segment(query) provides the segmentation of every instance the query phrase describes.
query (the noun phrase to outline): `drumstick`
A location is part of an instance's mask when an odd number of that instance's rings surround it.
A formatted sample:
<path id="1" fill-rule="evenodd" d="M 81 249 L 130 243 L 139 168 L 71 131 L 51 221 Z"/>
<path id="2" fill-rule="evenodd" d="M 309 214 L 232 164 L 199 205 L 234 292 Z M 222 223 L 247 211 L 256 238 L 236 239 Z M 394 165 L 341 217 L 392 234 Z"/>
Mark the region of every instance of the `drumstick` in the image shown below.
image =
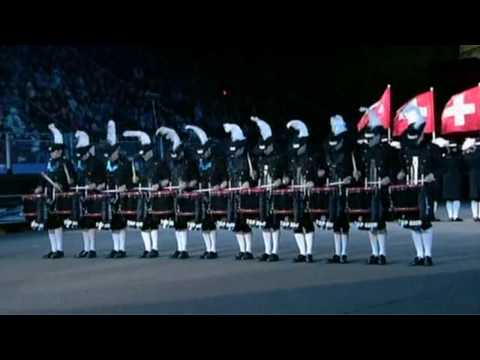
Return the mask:
<path id="1" fill-rule="evenodd" d="M 252 180 L 254 179 L 253 168 L 253 166 L 251 160 L 250 155 L 251 154 L 247 153 L 247 159 L 249 168 L 250 176 Z"/>
<path id="2" fill-rule="evenodd" d="M 51 185 L 59 191 L 61 191 L 61 188 L 47 175 L 43 172 L 41 172 L 41 176 Z"/>
<path id="3" fill-rule="evenodd" d="M 357 166 L 355 157 L 353 151 L 352 154 L 352 161 L 354 173 L 355 173 L 359 172 L 357 170 Z"/>
<path id="4" fill-rule="evenodd" d="M 67 168 L 65 162 L 63 165 L 64 170 L 67 180 L 67 182 L 69 185 L 72 184 L 72 181 Z"/>

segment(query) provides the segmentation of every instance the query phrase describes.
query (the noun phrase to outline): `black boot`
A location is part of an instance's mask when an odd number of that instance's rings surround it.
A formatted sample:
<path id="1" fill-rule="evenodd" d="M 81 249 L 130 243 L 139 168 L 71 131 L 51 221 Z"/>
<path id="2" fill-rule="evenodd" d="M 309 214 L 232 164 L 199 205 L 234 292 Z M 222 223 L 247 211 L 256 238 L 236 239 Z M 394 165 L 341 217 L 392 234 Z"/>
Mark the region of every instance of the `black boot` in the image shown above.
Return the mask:
<path id="1" fill-rule="evenodd" d="M 52 252 L 50 252 L 47 254 L 41 257 L 44 259 L 51 259 L 55 253 L 51 251 Z"/>
<path id="2" fill-rule="evenodd" d="M 117 259 L 123 258 L 127 258 L 125 257 L 127 256 L 125 251 L 119 251 L 116 256 Z"/>
<path id="3" fill-rule="evenodd" d="M 259 257 L 258 260 L 261 262 L 266 262 L 268 260 L 269 256 L 269 255 L 265 253 Z"/>
<path id="4" fill-rule="evenodd" d="M 113 250 L 109 253 L 110 254 L 106 256 L 107 259 L 111 259 L 116 258 L 117 254 L 117 251 Z"/>
<path id="5" fill-rule="evenodd" d="M 371 255 L 368 261 L 369 266 L 370 265 L 374 265 L 379 264 L 379 258 L 377 256 Z"/>
<path id="6" fill-rule="evenodd" d="M 455 219 L 455 222 L 463 222 L 463 219 L 459 218 Z"/>
<path id="7" fill-rule="evenodd" d="M 314 260 L 312 255 L 307 255 L 307 260 L 306 258 L 307 263 L 314 263 Z"/>
<path id="8" fill-rule="evenodd" d="M 342 255 L 341 259 L 341 263 L 344 264 L 348 264 L 348 260 L 347 255 Z"/>
<path id="9" fill-rule="evenodd" d="M 432 257 L 428 257 L 428 255 L 425 259 L 425 266 L 431 266 L 435 265 L 433 263 Z"/>
<path id="10" fill-rule="evenodd" d="M 278 262 L 279 260 L 279 256 L 276 254 L 271 254 L 268 259 L 267 261 L 270 262 Z"/>
<path id="11" fill-rule="evenodd" d="M 200 259 L 207 259 L 207 258 L 209 254 L 209 252 L 205 251 L 200 257 Z"/>
<path id="12" fill-rule="evenodd" d="M 380 255 L 379 261 L 379 265 L 386 265 L 387 261 L 386 262 L 386 257 L 384 255 Z"/>
<path id="13" fill-rule="evenodd" d="M 76 256 L 79 258 L 86 258 L 88 256 L 88 252 L 84 250 L 83 250 Z"/>
<path id="14" fill-rule="evenodd" d="M 177 259 L 180 255 L 180 250 L 179 252 L 178 250 L 174 252 L 170 257 L 170 258 L 175 259 Z"/>
<path id="15" fill-rule="evenodd" d="M 330 259 L 328 259 L 328 263 L 333 264 L 339 264 L 341 260 L 340 257 L 341 256 L 335 255 Z"/>
<path id="16" fill-rule="evenodd" d="M 159 253 L 158 250 L 154 250 L 156 249 L 152 250 L 149 254 L 149 258 L 157 258 L 159 257 Z"/>
<path id="17" fill-rule="evenodd" d="M 293 261 L 295 263 L 305 263 L 306 261 L 306 256 L 302 255 L 298 255 Z"/>
<path id="18" fill-rule="evenodd" d="M 244 257 L 243 260 L 254 260 L 254 257 L 252 253 L 246 252 Z"/>
<path id="19" fill-rule="evenodd" d="M 96 258 L 97 256 L 96 251 L 89 251 L 88 256 L 88 258 Z"/>
<path id="20" fill-rule="evenodd" d="M 207 259 L 216 259 L 218 258 L 218 254 L 215 252 L 210 252 L 207 257 Z"/>
<path id="21" fill-rule="evenodd" d="M 145 259 L 145 258 L 149 257 L 149 253 L 148 251 L 144 251 L 143 253 L 139 258 Z"/>
<path id="22" fill-rule="evenodd" d="M 52 257 L 53 259 L 57 259 L 64 258 L 64 252 L 62 251 L 57 251 Z"/>
<path id="23" fill-rule="evenodd" d="M 180 254 L 179 258 L 182 259 L 188 259 L 190 257 L 187 251 L 182 251 Z"/>
<path id="24" fill-rule="evenodd" d="M 410 266 L 423 266 L 425 264 L 425 260 L 422 258 L 415 257 L 413 261 L 410 264 Z"/>
<path id="25" fill-rule="evenodd" d="M 240 261 L 238 260 L 243 260 L 245 256 L 245 253 L 241 252 L 235 257 L 235 260 Z"/>

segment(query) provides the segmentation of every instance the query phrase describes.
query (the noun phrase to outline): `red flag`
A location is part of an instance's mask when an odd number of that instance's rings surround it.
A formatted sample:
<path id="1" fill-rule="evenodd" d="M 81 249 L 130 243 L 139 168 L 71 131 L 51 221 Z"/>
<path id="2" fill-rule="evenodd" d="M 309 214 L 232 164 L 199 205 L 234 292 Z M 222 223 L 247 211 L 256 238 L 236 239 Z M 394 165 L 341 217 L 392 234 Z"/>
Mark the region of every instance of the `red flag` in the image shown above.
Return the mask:
<path id="1" fill-rule="evenodd" d="M 388 129 L 390 128 L 391 120 L 391 88 L 389 84 L 383 95 L 381 99 L 370 107 L 369 110 L 374 111 L 381 120 L 385 128 Z M 360 131 L 364 128 L 369 125 L 369 116 L 367 111 L 364 115 L 359 122 L 357 126 L 358 131 Z"/>
<path id="2" fill-rule="evenodd" d="M 480 86 L 467 90 L 459 94 L 453 96 L 447 104 L 442 115 L 442 134 L 476 131 L 480 129 Z"/>
<path id="3" fill-rule="evenodd" d="M 433 133 L 435 129 L 434 93 L 432 88 L 432 90 L 419 95 L 409 101 L 398 110 L 395 117 L 393 125 L 393 136 L 400 136 L 403 134 L 410 124 L 409 124 L 407 119 L 402 113 L 404 109 L 408 106 L 414 106 L 419 108 L 420 112 L 426 119 L 426 124 L 424 132 L 427 134 Z"/>

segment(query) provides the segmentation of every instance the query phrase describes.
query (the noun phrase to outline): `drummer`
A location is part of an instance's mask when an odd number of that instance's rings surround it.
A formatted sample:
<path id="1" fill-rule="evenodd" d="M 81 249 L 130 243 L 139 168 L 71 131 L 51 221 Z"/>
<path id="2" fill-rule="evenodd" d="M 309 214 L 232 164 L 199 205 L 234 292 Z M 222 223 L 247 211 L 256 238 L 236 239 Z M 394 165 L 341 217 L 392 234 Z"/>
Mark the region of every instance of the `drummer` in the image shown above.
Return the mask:
<path id="1" fill-rule="evenodd" d="M 304 186 L 304 188 L 299 188 L 299 191 L 305 193 L 316 184 L 321 186 L 325 177 L 325 170 L 324 162 L 320 156 L 315 157 L 310 149 L 308 142 L 309 136 L 309 131 L 305 123 L 299 120 L 292 120 L 287 125 L 287 129 L 293 129 L 295 132 L 294 136 L 289 145 L 287 164 L 284 174 L 283 182 L 287 184 L 291 184 L 295 186 Z M 296 263 L 313 263 L 313 246 L 315 227 L 310 213 L 307 212 L 306 205 L 307 200 L 306 197 L 302 197 L 299 202 L 297 211 L 299 212 L 298 225 L 294 230 L 294 236 L 299 250 L 299 254 L 293 261 Z"/>
<path id="2" fill-rule="evenodd" d="M 135 173 L 133 179 L 133 186 L 143 192 L 154 192 L 159 190 L 160 186 L 164 187 L 168 186 L 168 167 L 161 161 L 157 161 L 154 156 L 154 152 L 150 136 L 146 133 L 142 131 L 124 131 L 123 136 L 137 138 L 140 143 L 140 150 L 134 160 Z M 139 257 L 143 259 L 159 257 L 158 244 L 160 221 L 150 214 L 143 214 L 141 231 L 141 234 L 144 245 L 144 251 Z M 143 202 L 143 199 L 138 200 Z"/>
<path id="3" fill-rule="evenodd" d="M 256 124 L 260 131 L 260 139 L 255 149 L 256 161 L 256 179 L 259 186 L 268 186 L 267 192 L 281 185 L 284 163 L 284 159 L 279 149 L 275 148 L 272 134 L 272 130 L 269 124 L 265 121 L 256 117 L 251 117 L 251 120 Z M 279 261 L 278 251 L 280 231 L 280 220 L 273 216 L 271 212 L 271 196 L 267 201 L 265 225 L 262 229 L 265 251 L 258 259 L 261 262 L 275 262 Z"/>
<path id="4" fill-rule="evenodd" d="M 200 143 L 196 149 L 196 161 L 199 178 L 199 185 L 202 190 L 207 190 L 216 191 L 221 189 L 225 189 L 228 185 L 228 178 L 225 158 L 221 156 L 215 148 L 212 140 L 210 140 L 204 130 L 196 126 L 188 125 L 184 128 L 193 132 L 198 139 Z M 205 245 L 205 250 L 200 259 L 217 259 L 218 257 L 216 246 L 216 226 L 215 219 L 205 210 L 202 220 L 202 234 Z M 208 209 L 209 205 L 208 200 L 208 196 L 205 196 L 205 208 Z"/>
<path id="5" fill-rule="evenodd" d="M 228 156 L 227 167 L 229 183 L 235 187 L 249 188 L 255 176 L 253 167 L 246 149 L 247 145 L 247 140 L 241 128 L 236 124 L 227 123 L 223 125 L 226 133 L 230 134 L 230 140 L 228 144 Z M 234 231 L 236 235 L 237 240 L 240 250 L 239 254 L 234 258 L 237 260 L 253 260 L 252 247 L 252 232 L 250 227 L 247 223 L 245 218 L 240 214 L 236 214 Z"/>
<path id="6" fill-rule="evenodd" d="M 77 184 L 79 187 L 88 188 L 88 192 L 96 191 L 97 185 L 102 183 L 105 176 L 105 168 L 100 160 L 94 156 L 94 147 L 91 145 L 89 135 L 83 131 L 75 131 L 75 138 L 77 139 L 76 148 L 76 155 L 75 170 L 77 174 Z M 95 235 L 96 223 L 94 219 L 86 217 L 82 217 L 79 222 L 79 226 L 82 231 L 83 242 L 84 246 L 82 251 L 78 254 L 78 258 L 96 258 Z"/>
<path id="7" fill-rule="evenodd" d="M 335 264 L 344 264 L 348 262 L 347 253 L 350 227 L 345 210 L 346 203 L 345 188 L 352 184 L 354 167 L 353 145 L 352 136 L 348 131 L 345 121 L 339 114 L 330 119 L 331 130 L 331 134 L 327 145 L 326 156 L 328 168 L 328 179 L 330 184 L 334 184 L 339 189 L 339 193 L 333 194 L 330 203 L 329 220 L 333 223 L 334 239 L 334 256 L 327 262 Z"/>
<path id="8" fill-rule="evenodd" d="M 362 147 L 363 151 L 359 153 L 358 160 L 359 167 L 357 172 L 354 177 L 361 184 L 366 184 L 368 188 L 374 188 L 378 190 L 373 196 L 368 203 L 370 212 L 370 216 L 367 220 L 371 226 L 366 228 L 361 227 L 360 230 L 368 230 L 372 254 L 368 260 L 368 264 L 373 265 L 375 264 L 386 265 L 386 239 L 387 233 L 386 224 L 389 202 L 388 187 L 395 175 L 393 158 L 395 159 L 394 150 L 389 144 L 388 134 L 383 124 L 375 112 L 367 109 L 369 121 L 368 126 L 364 131 L 363 136 L 366 142 Z"/>
<path id="9" fill-rule="evenodd" d="M 54 201 L 50 206 L 55 208 L 55 198 L 54 194 L 59 192 L 68 191 L 71 186 L 74 186 L 75 180 L 75 172 L 72 164 L 63 156 L 64 144 L 62 133 L 56 128 L 55 124 L 50 124 L 48 127 L 54 138 L 54 142 L 49 146 L 50 158 L 47 165 L 46 175 L 49 180 L 43 179 L 41 180 L 35 190 L 35 194 L 41 194 L 45 192 L 48 198 Z M 46 226 L 50 241 L 51 251 L 42 258 L 48 259 L 58 259 L 64 257 L 63 244 L 63 217 L 52 213 L 53 208 L 50 208 Z"/>
<path id="10" fill-rule="evenodd" d="M 105 152 L 106 162 L 106 176 L 103 183 L 96 188 L 101 191 L 105 190 L 113 191 L 124 192 L 131 187 L 133 175 L 128 161 L 124 156 L 120 154 L 120 147 L 117 140 L 116 126 L 114 120 L 109 120 L 107 127 L 107 139 L 108 145 Z M 125 248 L 126 238 L 127 221 L 119 212 L 118 194 L 111 195 L 115 199 L 112 204 L 112 216 L 109 223 L 113 241 L 113 249 L 106 258 L 118 259 L 127 257 Z"/>
<path id="11" fill-rule="evenodd" d="M 403 111 L 403 115 L 408 119 L 409 126 L 402 138 L 402 143 L 400 155 L 401 166 L 402 170 L 398 173 L 397 177 L 399 181 L 408 180 L 414 184 L 419 184 L 423 187 L 420 194 L 419 205 L 420 210 L 418 219 L 410 219 L 410 222 L 405 227 L 411 230 L 412 239 L 416 250 L 416 256 L 410 265 L 415 266 L 433 266 L 432 253 L 433 232 L 432 223 L 434 217 L 433 210 L 433 191 L 432 186 L 435 180 L 434 171 L 438 166 L 435 162 L 434 153 L 431 143 L 425 140 L 424 131 L 427 121 L 416 106 L 409 106 Z"/>
<path id="12" fill-rule="evenodd" d="M 188 154 L 179 136 L 175 130 L 167 127 L 162 127 L 157 130 L 156 135 L 160 134 L 166 137 L 172 143 L 172 147 L 169 154 L 168 165 L 171 186 L 178 187 L 180 191 L 192 191 L 197 187 L 198 179 L 198 175 L 194 160 Z M 187 250 L 188 234 L 188 224 L 186 220 L 177 217 L 174 224 L 177 245 L 177 249 L 171 256 L 172 259 L 187 259 L 190 257 Z"/>

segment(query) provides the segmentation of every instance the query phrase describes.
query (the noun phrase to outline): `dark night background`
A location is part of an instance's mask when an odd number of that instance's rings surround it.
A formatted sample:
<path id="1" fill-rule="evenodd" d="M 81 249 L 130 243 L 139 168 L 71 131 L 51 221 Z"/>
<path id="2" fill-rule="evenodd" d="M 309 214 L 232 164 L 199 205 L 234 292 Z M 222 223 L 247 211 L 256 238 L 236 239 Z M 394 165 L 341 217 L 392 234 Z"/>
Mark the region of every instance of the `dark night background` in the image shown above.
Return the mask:
<path id="1" fill-rule="evenodd" d="M 480 80 L 480 67 L 477 60 L 458 60 L 459 45 L 424 46 L 333 46 L 317 44 L 311 48 L 281 49 L 266 48 L 262 49 L 249 48 L 206 49 L 156 48 L 152 46 L 122 46 L 117 49 L 122 51 L 124 65 L 128 64 L 129 52 L 134 62 L 137 53 L 148 52 L 157 55 L 167 62 L 169 71 L 187 78 L 194 73 L 197 79 L 196 84 L 191 90 L 196 98 L 214 98 L 221 101 L 227 112 L 241 112 L 246 124 L 250 115 L 255 114 L 270 122 L 282 124 L 295 117 L 304 120 L 324 136 L 328 130 L 329 117 L 336 113 L 342 114 L 350 123 L 355 124 L 359 118 L 358 107 L 371 105 L 381 96 L 387 84 L 392 85 L 394 111 L 410 98 L 434 86 L 436 90 L 437 118 L 450 96 L 471 86 L 475 86 Z M 225 88 L 229 91 L 226 97 L 221 94 Z"/>

